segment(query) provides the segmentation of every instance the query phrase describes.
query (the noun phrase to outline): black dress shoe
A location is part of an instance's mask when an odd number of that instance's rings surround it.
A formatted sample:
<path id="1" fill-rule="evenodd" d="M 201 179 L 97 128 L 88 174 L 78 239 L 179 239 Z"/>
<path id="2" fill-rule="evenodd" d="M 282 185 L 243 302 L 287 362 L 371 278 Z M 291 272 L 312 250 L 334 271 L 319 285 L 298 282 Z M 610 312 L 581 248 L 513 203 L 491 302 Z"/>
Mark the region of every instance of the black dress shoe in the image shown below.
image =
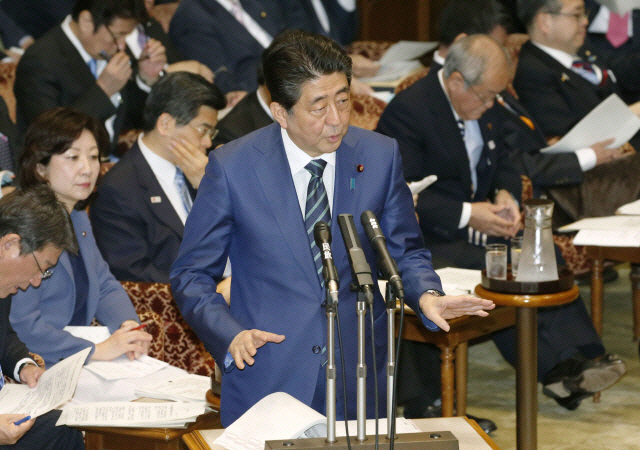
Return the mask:
<path id="1" fill-rule="evenodd" d="M 497 430 L 497 425 L 493 421 L 489 419 L 476 417 L 472 415 L 466 413 L 466 417 L 470 419 L 475 421 L 486 434 L 490 434 L 492 432 Z"/>
<path id="2" fill-rule="evenodd" d="M 404 417 L 409 419 L 420 418 L 437 418 L 442 417 L 442 408 L 441 401 L 437 400 L 434 404 L 428 406 L 418 411 L 415 405 L 405 405 L 404 413 Z M 475 421 L 485 433 L 489 434 L 497 429 L 497 425 L 491 419 L 481 418 L 466 414 L 468 418 Z"/>
<path id="3" fill-rule="evenodd" d="M 607 354 L 601 357 L 590 360 L 579 357 L 570 358 L 556 365 L 545 377 L 543 383 L 543 394 L 555 399 L 560 405 L 570 410 L 576 409 L 582 400 L 596 392 L 604 390 L 616 383 L 626 372 L 626 364 L 614 354 Z"/>

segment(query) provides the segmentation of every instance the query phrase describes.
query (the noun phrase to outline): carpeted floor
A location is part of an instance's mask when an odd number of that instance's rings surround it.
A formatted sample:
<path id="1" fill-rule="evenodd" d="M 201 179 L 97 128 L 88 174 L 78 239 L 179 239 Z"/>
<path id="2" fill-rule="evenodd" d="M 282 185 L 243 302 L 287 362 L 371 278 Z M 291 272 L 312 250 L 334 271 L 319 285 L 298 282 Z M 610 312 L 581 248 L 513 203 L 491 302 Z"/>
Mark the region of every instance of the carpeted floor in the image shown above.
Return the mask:
<path id="1" fill-rule="evenodd" d="M 628 372 L 620 382 L 602 393 L 600 403 L 595 403 L 590 399 L 585 400 L 576 411 L 567 411 L 554 401 L 544 396 L 539 388 L 538 449 L 579 450 L 595 449 L 599 450 L 610 449 L 617 450 L 640 449 L 640 365 L 638 353 L 638 343 L 632 340 L 632 312 L 628 264 L 617 266 L 619 279 L 604 286 L 604 340 L 607 350 L 622 357 L 627 364 Z M 501 450 L 511 450 L 516 448 L 515 411 L 515 370 L 504 361 L 491 340 L 469 347 L 469 360 L 468 412 L 476 416 L 490 418 L 496 422 L 498 430 L 490 435 Z M 581 294 L 589 307 L 590 289 L 588 285 L 581 288 Z"/>

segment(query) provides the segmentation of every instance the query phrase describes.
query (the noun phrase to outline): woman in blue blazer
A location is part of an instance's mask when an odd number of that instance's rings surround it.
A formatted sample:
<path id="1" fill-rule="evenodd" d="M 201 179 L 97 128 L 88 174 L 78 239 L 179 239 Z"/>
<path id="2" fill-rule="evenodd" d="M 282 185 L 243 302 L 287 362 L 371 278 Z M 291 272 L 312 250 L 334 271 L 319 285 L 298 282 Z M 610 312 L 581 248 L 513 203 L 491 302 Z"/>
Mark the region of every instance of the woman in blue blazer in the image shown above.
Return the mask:
<path id="1" fill-rule="evenodd" d="M 93 191 L 100 169 L 100 152 L 108 148 L 108 138 L 102 124 L 94 118 L 70 108 L 57 108 L 42 113 L 32 124 L 26 133 L 24 150 L 20 162 L 20 186 L 25 187 L 48 183 L 60 201 L 66 206 L 73 224 L 80 250 L 77 256 L 63 252 L 51 274 L 44 272 L 42 286 L 13 294 L 10 320 L 17 334 L 30 350 L 41 355 L 47 364 L 51 365 L 87 347 L 93 347 L 88 359 L 111 360 L 126 353 L 132 359 L 147 351 L 152 337 L 147 332 L 133 329 L 139 325 L 137 315 L 126 292 L 110 272 L 97 247 L 88 217 L 85 211 L 86 201 Z M 62 329 L 67 326 L 88 326 L 94 318 L 107 327 L 112 334 L 107 340 L 97 344 L 75 337 Z M 38 263 L 45 267 L 45 262 Z"/>

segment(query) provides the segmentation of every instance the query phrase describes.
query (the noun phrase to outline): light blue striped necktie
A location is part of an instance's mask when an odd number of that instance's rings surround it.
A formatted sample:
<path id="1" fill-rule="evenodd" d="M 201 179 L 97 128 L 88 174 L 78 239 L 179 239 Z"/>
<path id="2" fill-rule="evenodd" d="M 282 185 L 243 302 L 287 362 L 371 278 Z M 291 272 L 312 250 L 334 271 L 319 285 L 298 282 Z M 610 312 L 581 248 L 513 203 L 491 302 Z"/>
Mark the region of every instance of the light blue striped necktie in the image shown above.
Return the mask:
<path id="1" fill-rule="evenodd" d="M 96 60 L 92 58 L 87 63 L 93 76 L 97 79 L 98 78 L 97 67 L 97 62 Z"/>
<path id="2" fill-rule="evenodd" d="M 330 225 L 331 218 L 327 193 L 322 179 L 323 173 L 327 163 L 325 160 L 320 159 L 313 160 L 305 166 L 305 169 L 311 173 L 311 178 L 308 185 L 305 212 L 305 225 L 314 259 L 314 263 L 316 268 L 320 283 L 324 288 L 324 282 L 322 274 L 323 265 L 321 259 L 320 250 L 315 243 L 314 234 L 314 227 L 317 222 L 323 221 Z"/>
<path id="3" fill-rule="evenodd" d="M 174 181 L 177 188 L 180 194 L 182 201 L 184 207 L 187 214 L 190 212 L 193 202 L 186 183 L 185 177 L 182 171 L 179 167 L 176 167 L 176 172 Z"/>
<path id="4" fill-rule="evenodd" d="M 2 369 L 0 366 L 0 390 L 2 389 L 5 383 L 4 378 L 3 371 L 2 373 Z"/>

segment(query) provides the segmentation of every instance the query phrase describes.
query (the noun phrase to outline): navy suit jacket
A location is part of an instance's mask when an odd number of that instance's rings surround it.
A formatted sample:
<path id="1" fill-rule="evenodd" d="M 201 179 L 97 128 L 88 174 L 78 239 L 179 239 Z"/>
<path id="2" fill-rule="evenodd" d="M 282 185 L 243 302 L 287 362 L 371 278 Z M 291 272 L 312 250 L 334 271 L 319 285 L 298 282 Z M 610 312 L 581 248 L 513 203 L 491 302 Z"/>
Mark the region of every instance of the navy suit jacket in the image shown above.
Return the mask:
<path id="1" fill-rule="evenodd" d="M 11 322 L 20 339 L 27 345 L 30 350 L 42 356 L 48 367 L 88 347 L 95 348 L 94 344 L 86 340 L 75 337 L 62 329 L 70 323 L 73 316 L 76 303 L 76 291 L 73 272 L 68 253 L 64 251 L 61 255 L 51 277 L 43 282 L 38 288 L 32 287 L 25 291 L 20 291 L 12 296 Z M 97 248 L 88 217 L 84 211 L 73 211 L 71 217 L 88 278 L 88 289 L 85 326 L 89 326 L 94 317 L 103 325 L 107 326 L 112 334 L 126 320 L 139 320 L 128 296 L 122 286 L 113 276 Z"/>
<path id="2" fill-rule="evenodd" d="M 97 243 L 114 276 L 120 280 L 168 283 L 170 269 L 177 256 L 184 230 L 184 226 L 136 142 L 117 164 L 106 174 L 99 184 L 96 198 L 90 209 L 91 222 L 94 228 Z"/>
<path id="3" fill-rule="evenodd" d="M 196 201 L 187 221 L 180 253 L 171 271 L 173 293 L 183 315 L 217 361 L 222 362 L 234 337 L 242 331 L 255 328 L 285 335 L 286 339 L 281 344 L 268 344 L 258 349 L 254 365 L 225 374 L 222 383 L 222 424 L 227 426 L 263 397 L 277 391 L 287 392 L 306 404 L 311 405 L 324 357 L 317 350 L 326 344 L 325 294 L 319 283 L 307 234 L 282 140 L 280 124 L 275 123 L 230 143 L 211 153 Z M 378 218 L 392 256 L 396 259 L 404 281 L 407 304 L 417 311 L 419 296 L 429 289 L 441 290 L 439 279 L 432 268 L 429 252 L 424 248 L 414 213 L 411 196 L 402 174 L 400 157 L 395 140 L 351 126 L 336 153 L 335 187 L 331 220 L 333 258 L 341 280 L 339 309 L 345 355 L 349 418 L 355 418 L 357 343 L 356 295 L 349 290 L 351 275 L 346 251 L 337 224 L 338 214 L 352 213 L 364 251 L 376 280 L 375 255 L 360 224 L 360 214 L 371 209 Z M 386 332 L 386 312 L 380 293 L 375 288 L 374 312 L 379 389 L 385 386 Z M 214 281 L 222 275 L 228 255 L 233 269 L 230 308 L 216 289 Z M 368 376 L 368 416 L 373 414 L 373 376 Z M 338 416 L 342 415 L 342 396 L 338 394 Z M 369 350 L 367 354 L 367 366 L 373 368 Z M 423 316 L 424 325 L 437 328 Z M 339 367 L 337 385 L 342 382 Z M 357 172 L 358 164 L 365 169 Z"/>
<path id="4" fill-rule="evenodd" d="M 342 45 L 346 45 L 351 44 L 357 35 L 358 27 L 358 22 L 357 9 L 351 12 L 344 10 L 337 0 L 321 0 L 328 17 L 330 28 L 328 33 L 325 31 L 320 22 L 311 0 L 302 0 L 302 4 L 308 14 L 309 25 L 304 27 L 300 24 L 300 28 L 304 28 L 312 32 L 327 35 Z"/>
<path id="5" fill-rule="evenodd" d="M 234 16 L 215 0 L 182 0 L 179 5 L 171 21 L 169 34 L 178 50 L 187 59 L 195 59 L 208 66 L 211 70 L 215 71 L 224 66 L 228 70 L 217 73 L 215 82 L 224 92 L 239 90 L 253 91 L 257 88 L 256 69 L 264 49 L 261 45 Z M 304 11 L 298 1 L 284 7 L 279 0 L 244 0 L 242 5 L 246 12 L 268 33 L 273 37 L 279 32 L 289 27 L 300 27 L 300 23 L 307 23 Z"/>
<path id="6" fill-rule="evenodd" d="M 419 195 L 417 210 L 426 245 L 469 239 L 467 228 L 458 228 L 464 202 L 484 201 L 492 198 L 497 189 L 506 189 L 518 200 L 521 192 L 521 181 L 519 175 L 508 159 L 502 139 L 501 119 L 492 108 L 478 120 L 484 143 L 478 167 L 478 185 L 473 197 L 470 164 L 464 142 L 447 98 L 439 82 L 437 71 L 433 70 L 429 74 L 398 94 L 385 109 L 378 124 L 377 131 L 397 139 L 402 156 L 405 178 L 409 181 L 416 181 L 434 173 L 439 179 Z"/>
<path id="7" fill-rule="evenodd" d="M 0 299 L 0 367 L 2 367 L 3 374 L 13 378 L 16 364 L 24 358 L 31 358 L 26 346 L 18 337 L 11 325 L 9 318 L 9 313 L 11 306 L 11 300 L 8 298 Z"/>

